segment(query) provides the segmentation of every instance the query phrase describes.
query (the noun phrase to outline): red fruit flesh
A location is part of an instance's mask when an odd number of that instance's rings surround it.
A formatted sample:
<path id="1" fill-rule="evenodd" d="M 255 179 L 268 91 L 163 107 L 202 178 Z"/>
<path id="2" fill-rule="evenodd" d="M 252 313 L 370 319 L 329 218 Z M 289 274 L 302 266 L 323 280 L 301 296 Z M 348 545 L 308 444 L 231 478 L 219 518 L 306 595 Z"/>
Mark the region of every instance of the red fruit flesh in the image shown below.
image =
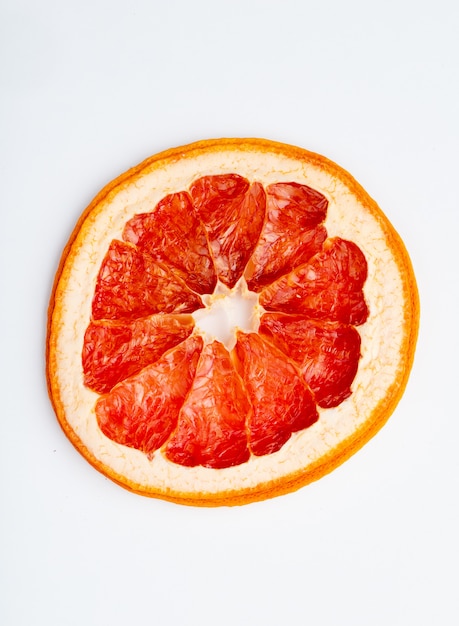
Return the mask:
<path id="1" fill-rule="evenodd" d="M 234 174 L 201 177 L 190 186 L 190 193 L 195 209 L 207 231 L 219 279 L 231 289 L 242 275 L 256 245 L 263 223 L 265 215 L 265 193 L 263 187 L 258 183 L 251 184 L 244 178 Z"/>
<path id="2" fill-rule="evenodd" d="M 318 415 L 312 393 L 302 379 L 297 367 L 282 352 L 255 333 L 239 333 L 235 349 L 238 366 L 252 406 L 253 412 L 248 421 L 250 449 L 256 455 L 260 456 L 278 451 L 294 432 L 307 428 L 317 421 Z"/>
<path id="3" fill-rule="evenodd" d="M 96 416 L 102 432 L 112 440 L 151 455 L 160 448 L 168 460 L 181 465 L 222 469 L 245 463 L 252 455 L 261 456 L 278 451 L 294 433 L 309 427 L 319 419 L 316 405 L 326 409 L 338 405 L 350 396 L 360 357 L 360 335 L 353 325 L 364 324 L 369 314 L 362 289 L 368 273 L 366 259 L 357 245 L 337 237 L 328 239 L 324 223 L 329 203 L 324 195 L 296 182 L 275 183 L 265 188 L 234 173 L 200 177 L 185 191 L 166 195 L 151 212 L 136 215 L 125 224 L 122 241 L 113 239 L 100 267 L 92 305 L 92 318 L 85 332 L 82 359 L 85 385 L 102 396 L 96 404 Z M 214 294 L 205 300 L 214 315 L 225 289 L 237 286 L 247 299 L 250 294 L 265 310 L 257 333 L 237 331 L 237 342 L 231 354 L 217 339 L 203 347 L 203 339 L 192 334 L 196 320 L 188 314 L 205 307 L 198 294 Z M 243 276 L 253 294 L 247 293 Z M 217 278 L 227 287 L 217 287 Z"/>
<path id="4" fill-rule="evenodd" d="M 322 194 L 305 185 L 294 183 L 277 183 L 267 187 L 266 218 L 259 240 L 245 272 L 248 285 L 251 290 L 257 291 L 308 260 L 320 250 L 327 236 L 326 230 L 322 224 L 326 216 L 328 201 Z"/>
<path id="5" fill-rule="evenodd" d="M 100 398 L 96 404 L 96 416 L 102 432 L 113 441 L 151 454 L 164 444 L 176 426 L 179 412 L 192 383 L 202 346 L 202 338 L 192 336 L 165 354 L 156 362 L 114 387 L 109 394 Z"/>
<path id="6" fill-rule="evenodd" d="M 190 335 L 194 326 L 194 319 L 188 315 L 165 315 L 155 315 L 130 322 L 92 321 L 87 328 L 83 344 L 82 361 L 85 385 L 94 391 L 101 394 L 106 393 L 116 384 L 138 372 L 146 366 L 154 362 L 169 349 L 180 343 Z"/>
<path id="7" fill-rule="evenodd" d="M 290 313 L 299 313 L 311 318 L 328 320 L 357 325 L 364 323 L 369 315 L 362 288 L 367 276 L 367 264 L 363 254 L 355 243 L 336 237 L 325 242 L 323 250 L 314 256 L 309 262 L 302 265 L 265 288 L 260 295 L 260 303 L 266 310 Z"/>
<path id="8" fill-rule="evenodd" d="M 260 334 L 275 345 L 297 363 L 305 381 L 314 393 L 317 404 L 325 409 L 338 405 L 351 395 L 351 386 L 357 372 L 360 355 L 360 335 L 354 327 L 335 322 L 312 320 L 299 315 L 287 315 L 280 313 L 265 313 L 262 318 L 259 329 Z"/>
<path id="9" fill-rule="evenodd" d="M 177 428 L 165 448 L 165 455 L 170 461 L 187 466 L 201 465 L 212 468 L 224 468 L 240 464 L 248 460 L 250 455 L 247 445 L 246 420 L 250 413 L 250 406 L 240 378 L 236 372 L 227 350 L 221 343 L 216 341 L 205 346 L 198 364 L 195 378 L 187 398 L 179 414 Z"/>
<path id="10" fill-rule="evenodd" d="M 203 307 L 200 297 L 189 289 L 172 271 L 149 256 L 140 252 L 131 244 L 113 240 L 102 263 L 97 280 L 92 306 L 93 319 L 127 320 L 131 321 L 141 317 L 146 317 L 156 313 L 189 313 Z"/>
<path id="11" fill-rule="evenodd" d="M 210 253 L 206 232 L 202 223 L 194 211 L 189 193 L 181 192 L 168 195 L 160 201 L 152 212 L 136 215 L 126 223 L 123 233 L 123 239 L 136 245 L 138 249 L 163 262 L 169 267 L 174 268 L 185 282 L 189 288 L 201 294 L 213 292 L 217 281 L 213 260 Z"/>

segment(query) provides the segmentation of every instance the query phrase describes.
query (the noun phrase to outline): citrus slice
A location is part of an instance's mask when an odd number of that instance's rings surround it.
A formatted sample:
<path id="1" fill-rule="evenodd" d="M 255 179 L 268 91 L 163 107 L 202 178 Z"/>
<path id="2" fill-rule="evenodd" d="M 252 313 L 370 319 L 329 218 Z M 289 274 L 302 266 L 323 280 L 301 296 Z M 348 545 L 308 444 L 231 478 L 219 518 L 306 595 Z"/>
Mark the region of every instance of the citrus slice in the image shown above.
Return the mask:
<path id="1" fill-rule="evenodd" d="M 419 320 L 419 303 L 413 268 L 402 241 L 382 211 L 350 174 L 326 158 L 298 148 L 260 139 L 221 139 L 195 143 L 153 156 L 107 185 L 83 213 L 63 253 L 50 300 L 47 345 L 48 390 L 60 424 L 72 443 L 94 467 L 122 486 L 141 494 L 186 504 L 203 505 L 242 504 L 289 492 L 325 475 L 357 451 L 380 429 L 394 410 L 406 386 L 414 356 Z"/>

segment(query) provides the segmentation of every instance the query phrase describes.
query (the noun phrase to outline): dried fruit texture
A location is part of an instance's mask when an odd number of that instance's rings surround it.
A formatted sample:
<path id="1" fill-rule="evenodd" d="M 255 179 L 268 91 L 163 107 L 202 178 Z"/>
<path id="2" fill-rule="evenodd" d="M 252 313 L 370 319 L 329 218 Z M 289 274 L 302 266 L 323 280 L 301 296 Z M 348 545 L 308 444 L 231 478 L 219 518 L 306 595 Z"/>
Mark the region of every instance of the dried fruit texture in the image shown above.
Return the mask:
<path id="1" fill-rule="evenodd" d="M 266 313 L 262 317 L 258 333 L 265 337 L 296 362 L 306 383 L 314 393 L 315 399 L 319 406 L 326 408 L 337 406 L 352 394 L 351 386 L 357 372 L 360 356 L 361 339 L 357 330 L 352 326 L 335 322 L 312 320 L 300 315 L 290 315 L 279 313 Z"/>
<path id="2" fill-rule="evenodd" d="M 291 491 L 326 474 L 360 448 L 385 423 L 401 397 L 413 360 L 419 317 L 416 283 L 406 249 L 384 214 L 351 176 L 323 157 L 289 146 L 252 139 L 202 142 L 156 155 L 110 184 L 95 199 L 76 226 L 57 273 L 49 313 L 47 368 L 50 396 L 63 430 L 88 461 L 116 482 L 139 493 L 191 504 L 238 504 Z M 225 318 L 224 345 L 213 338 L 219 311 Z M 258 331 L 233 333 L 236 316 L 238 327 Z M 328 239 L 327 226 L 336 236 Z"/>
<path id="3" fill-rule="evenodd" d="M 166 441 L 176 426 L 179 412 L 193 381 L 198 360 L 202 347 L 202 339 L 198 337 L 190 337 L 181 344 L 163 355 L 157 362 L 147 367 L 140 372 L 114 387 L 108 395 L 101 397 L 96 404 L 96 414 L 99 425 L 103 433 L 112 440 L 129 447 L 133 447 L 150 455 Z"/>
<path id="4" fill-rule="evenodd" d="M 130 244 L 115 240 L 111 244 L 104 259 L 97 279 L 92 308 L 93 319 L 132 320 L 158 313 L 189 313 L 203 306 L 200 297 L 189 289 L 184 282 L 169 269 L 149 256 L 140 252 Z"/>
<path id="5" fill-rule="evenodd" d="M 194 319 L 188 315 L 172 315 L 164 314 L 143 318 L 130 322 L 92 321 L 87 328 L 84 339 L 82 358 L 85 385 L 99 394 L 107 393 L 118 383 L 135 374 L 148 365 L 154 362 L 169 349 L 180 343 L 192 333 L 194 326 Z"/>
<path id="6" fill-rule="evenodd" d="M 317 421 L 318 415 L 312 394 L 294 363 L 275 347 L 271 345 L 255 333 L 239 333 L 235 349 L 238 367 L 244 382 L 253 410 L 248 422 L 250 448 L 255 455 L 260 456 L 273 453 L 281 448 L 294 432 L 307 428 Z"/>
<path id="7" fill-rule="evenodd" d="M 325 197 L 304 184 L 280 183 L 267 186 L 267 204 L 262 186 L 235 174 L 199 177 L 190 187 L 190 191 L 167 195 L 150 213 L 137 214 L 126 223 L 123 233 L 124 241 L 113 240 L 100 269 L 93 302 L 93 319 L 86 330 L 82 356 L 85 384 L 98 393 L 111 393 L 98 403 L 96 411 L 103 432 L 118 442 L 150 453 L 164 444 L 164 452 L 169 461 L 186 466 L 200 465 L 217 469 L 245 463 L 251 455 L 262 456 L 278 451 L 295 431 L 306 429 L 318 420 L 316 403 L 323 408 L 337 406 L 350 395 L 360 356 L 360 336 L 350 324 L 363 322 L 368 314 L 362 291 L 367 271 L 365 257 L 354 243 L 337 238 L 327 240 L 324 224 L 328 203 Z M 182 352 L 166 351 L 182 342 L 193 332 L 193 317 L 178 314 L 204 305 L 190 287 L 203 294 L 216 286 L 216 275 L 232 288 L 244 272 L 251 288 L 261 289 L 260 302 L 267 309 L 288 313 L 267 313 L 261 318 L 260 335 L 239 333 L 232 357 L 221 343 L 215 341 L 204 348 L 195 375 L 177 368 L 189 395 L 171 395 L 171 411 L 167 410 L 168 395 L 163 392 L 154 400 L 161 384 L 177 384 L 169 371 L 170 359 Z M 188 227 L 190 244 L 181 255 Z"/>
<path id="8" fill-rule="evenodd" d="M 167 196 L 158 203 L 152 212 L 137 215 L 126 223 L 123 233 L 123 239 L 136 245 L 138 249 L 163 262 L 184 280 L 189 288 L 201 294 L 212 293 L 216 285 L 216 273 L 208 244 L 206 232 L 203 225 L 194 211 L 189 193 L 179 192 Z"/>
<path id="9" fill-rule="evenodd" d="M 267 310 L 291 313 L 300 313 L 312 318 L 323 319 L 356 325 L 364 323 L 368 316 L 368 310 L 363 293 L 363 286 L 367 277 L 367 265 L 365 257 L 357 245 L 352 242 L 336 237 L 325 241 L 322 251 L 318 253 L 308 262 L 272 283 L 261 292 L 260 302 Z"/>
<path id="10" fill-rule="evenodd" d="M 236 372 L 229 354 L 225 347 L 218 340 L 206 345 L 201 355 L 194 380 L 189 394 L 180 412 L 177 429 L 167 444 L 165 451 L 167 458 L 173 462 L 188 466 L 202 465 L 211 468 L 225 468 L 243 463 L 249 459 L 250 453 L 247 445 L 246 420 L 250 413 L 250 405 L 240 378 Z"/>
<path id="11" fill-rule="evenodd" d="M 263 187 L 258 183 L 250 184 L 246 179 L 235 174 L 201 177 L 191 185 L 190 192 L 194 206 L 207 231 L 219 279 L 231 289 L 242 275 L 256 245 L 263 223 L 265 215 L 265 193 Z"/>
<path id="12" fill-rule="evenodd" d="M 266 218 L 260 238 L 245 271 L 248 287 L 255 292 L 305 262 L 321 249 L 327 235 L 323 222 L 326 216 L 328 201 L 324 195 L 306 185 L 295 183 L 278 183 L 267 186 Z"/>

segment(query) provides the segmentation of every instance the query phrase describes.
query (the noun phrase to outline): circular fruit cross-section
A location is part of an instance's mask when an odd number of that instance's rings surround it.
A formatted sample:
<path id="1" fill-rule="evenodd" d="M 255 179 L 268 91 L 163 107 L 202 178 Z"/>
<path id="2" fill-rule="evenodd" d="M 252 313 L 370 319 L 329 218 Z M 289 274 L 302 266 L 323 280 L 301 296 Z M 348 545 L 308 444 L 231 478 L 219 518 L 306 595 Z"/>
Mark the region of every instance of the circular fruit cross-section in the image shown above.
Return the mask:
<path id="1" fill-rule="evenodd" d="M 47 371 L 50 396 L 63 431 L 89 462 L 112 480 L 137 493 L 187 504 L 204 505 L 241 504 L 292 491 L 330 472 L 369 440 L 389 418 L 404 391 L 413 360 L 419 320 L 418 294 L 411 264 L 402 241 L 377 205 L 347 172 L 322 156 L 294 147 L 263 140 L 225 139 L 200 142 L 155 155 L 107 185 L 83 213 L 62 256 L 50 303 L 47 346 Z"/>

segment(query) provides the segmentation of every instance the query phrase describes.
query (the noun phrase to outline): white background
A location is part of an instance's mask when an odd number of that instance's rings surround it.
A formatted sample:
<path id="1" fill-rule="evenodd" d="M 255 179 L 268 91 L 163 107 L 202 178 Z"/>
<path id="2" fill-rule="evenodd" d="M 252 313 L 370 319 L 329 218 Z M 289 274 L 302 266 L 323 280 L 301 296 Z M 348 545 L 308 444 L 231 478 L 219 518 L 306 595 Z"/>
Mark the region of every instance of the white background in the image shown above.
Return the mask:
<path id="1" fill-rule="evenodd" d="M 183 625 L 298 624 L 361 626 L 459 624 L 459 574 L 458 279 L 459 5 L 453 0 L 388 0 L 378 3 L 352 0 L 242 1 L 3 0 L 0 7 L 1 278 L 0 623 L 5 626 L 79 626 L 135 624 Z M 291 495 L 239 508 L 202 509 L 183 507 L 130 494 L 94 471 L 66 440 L 56 421 L 47 396 L 44 366 L 46 311 L 54 274 L 64 245 L 81 211 L 108 181 L 153 153 L 196 140 L 221 136 L 262 136 L 320 152 L 349 170 L 378 202 L 404 239 L 412 258 L 421 296 L 422 322 L 415 364 L 406 393 L 388 424 L 363 450 L 329 476 Z"/>

